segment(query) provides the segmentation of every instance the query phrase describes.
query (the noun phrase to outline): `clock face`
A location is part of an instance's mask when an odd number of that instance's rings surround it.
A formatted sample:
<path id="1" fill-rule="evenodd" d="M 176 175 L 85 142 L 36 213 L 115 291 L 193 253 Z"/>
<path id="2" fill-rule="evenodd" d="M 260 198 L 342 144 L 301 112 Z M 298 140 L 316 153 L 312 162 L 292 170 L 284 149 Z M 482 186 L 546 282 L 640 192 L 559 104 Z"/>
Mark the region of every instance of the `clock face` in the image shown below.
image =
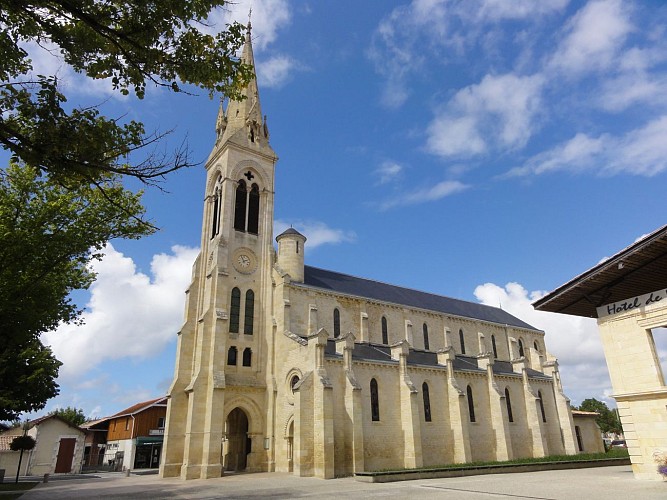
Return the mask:
<path id="1" fill-rule="evenodd" d="M 232 259 L 232 263 L 234 267 L 239 273 L 246 274 L 252 274 L 256 269 L 257 265 L 257 261 L 253 252 L 249 249 L 245 248 L 242 248 L 237 250 L 234 254 Z"/>

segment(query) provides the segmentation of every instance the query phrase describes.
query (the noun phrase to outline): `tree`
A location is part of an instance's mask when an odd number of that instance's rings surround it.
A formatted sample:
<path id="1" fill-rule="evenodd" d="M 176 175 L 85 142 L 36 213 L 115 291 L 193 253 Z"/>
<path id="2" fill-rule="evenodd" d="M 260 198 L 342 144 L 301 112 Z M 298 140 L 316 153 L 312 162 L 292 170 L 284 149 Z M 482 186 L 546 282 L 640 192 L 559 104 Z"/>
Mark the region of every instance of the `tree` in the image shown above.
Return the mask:
<path id="1" fill-rule="evenodd" d="M 13 164 L 5 171 L 0 171 L 0 323 L 2 330 L 0 337 L 0 420 L 10 420 L 18 417 L 20 413 L 43 408 L 48 399 L 58 394 L 58 386 L 55 382 L 60 364 L 39 340 L 39 334 L 55 328 L 60 322 L 76 322 L 81 312 L 68 295 L 74 290 L 88 288 L 95 276 L 89 265 L 91 261 L 101 258 L 104 245 L 113 238 L 138 238 L 154 230 L 141 219 L 145 210 L 141 204 L 141 193 L 136 194 L 125 190 L 115 174 L 99 174 L 99 188 L 87 185 L 64 187 L 57 181 L 39 174 L 35 168 Z"/>
<path id="2" fill-rule="evenodd" d="M 30 436 L 26 434 L 28 429 L 28 422 L 24 426 L 24 435 L 15 437 L 10 444 L 10 450 L 15 451 L 20 451 L 19 462 L 18 462 L 16 478 L 14 483 L 18 483 L 23 455 L 23 452 L 34 448 L 36 444 L 35 439 Z"/>
<path id="3" fill-rule="evenodd" d="M 623 432 L 621 423 L 616 412 L 608 408 L 609 407 L 605 403 L 594 398 L 588 398 L 583 401 L 581 405 L 577 409 L 581 411 L 597 412 L 600 416 L 596 417 L 596 422 L 603 433 L 609 433 L 620 434 Z"/>
<path id="4" fill-rule="evenodd" d="M 58 90 L 58 80 L 53 76 L 32 76 L 32 62 L 23 47 L 27 41 L 52 47 L 76 70 L 94 79 L 110 78 L 115 89 L 126 96 L 132 90 L 141 99 L 146 93 L 147 82 L 177 92 L 182 90 L 178 81 L 237 99 L 252 73 L 252 68 L 235 57 L 243 42 L 245 27 L 235 22 L 215 36 L 205 32 L 207 18 L 212 9 L 226 5 L 226 0 L 166 0 L 143 2 L 128 2 L 117 0 L 38 0 L 27 2 L 0 1 L 0 144 L 12 153 L 13 157 L 66 182 L 96 182 L 99 172 L 111 172 L 134 176 L 145 182 L 153 182 L 174 169 L 189 165 L 186 154 L 180 150 L 171 161 L 151 156 L 135 165 L 122 161 L 128 154 L 161 139 L 154 135 L 145 136 L 143 124 L 134 121 L 121 125 L 118 120 L 102 117 L 96 108 L 76 109 L 68 113 L 61 106 L 67 99 Z"/>
<path id="5" fill-rule="evenodd" d="M 0 420 L 11 420 L 18 419 L 21 413 L 35 411 L 43 408 L 47 400 L 56 396 L 59 392 L 58 386 L 55 381 L 61 364 L 53 355 L 50 349 L 42 345 L 38 339 L 32 338 L 26 343 L 18 345 L 2 339 L 0 343 L 5 346 L 0 349 Z"/>
<path id="6" fill-rule="evenodd" d="M 53 415 L 58 416 L 72 425 L 77 427 L 84 423 L 86 419 L 85 415 L 82 409 L 72 407 L 68 406 L 68 407 L 59 409 L 54 411 L 49 414 Z"/>
<path id="7" fill-rule="evenodd" d="M 122 176 L 132 176 L 147 184 L 156 184 L 168 172 L 190 165 L 186 147 L 169 156 L 151 154 L 141 157 L 141 150 L 163 138 L 158 134 L 146 134 L 143 123 L 103 116 L 97 107 L 77 108 L 70 107 L 55 75 L 36 75 L 26 47 L 32 43 L 59 54 L 75 70 L 93 79 L 110 79 L 118 93 L 144 98 L 149 84 L 181 93 L 183 83 L 238 99 L 253 70 L 235 56 L 244 41 L 245 27 L 235 22 L 216 35 L 207 34 L 206 21 L 212 9 L 225 6 L 226 0 L 166 0 L 142 2 L 111 0 L 35 0 L 28 2 L 0 0 L 0 145 L 12 156 L 8 166 L 0 169 L 0 348 L 3 357 L 0 372 L 0 419 L 16 418 L 20 412 L 43 408 L 47 399 L 59 393 L 55 379 L 60 364 L 40 342 L 38 336 L 64 322 L 79 322 L 82 311 L 71 301 L 70 291 L 88 288 L 95 276 L 88 263 L 100 257 L 103 246 L 112 238 L 138 238 L 156 229 L 144 216 L 140 193 L 132 193 L 121 185 Z"/>

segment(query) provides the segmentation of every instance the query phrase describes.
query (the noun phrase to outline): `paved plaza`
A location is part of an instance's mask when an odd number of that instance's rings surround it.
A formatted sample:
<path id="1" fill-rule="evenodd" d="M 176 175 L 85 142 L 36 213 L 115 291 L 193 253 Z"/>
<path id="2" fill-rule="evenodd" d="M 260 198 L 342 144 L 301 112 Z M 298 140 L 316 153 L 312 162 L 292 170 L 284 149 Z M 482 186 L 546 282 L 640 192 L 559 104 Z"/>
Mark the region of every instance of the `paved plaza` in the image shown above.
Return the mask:
<path id="1" fill-rule="evenodd" d="M 376 484 L 358 482 L 351 478 L 324 480 L 313 478 L 301 478 L 281 473 L 265 473 L 230 475 L 219 479 L 183 481 L 176 479 L 160 479 L 156 474 L 147 476 L 111 474 L 82 479 L 55 480 L 39 485 L 22 496 L 24 500 L 55 499 L 108 499 L 123 498 L 146 499 L 244 499 L 267 498 L 288 499 L 301 498 L 336 499 L 394 498 L 417 499 L 422 498 L 467 499 L 514 499 L 567 500 L 579 499 L 592 500 L 627 499 L 646 500 L 667 499 L 667 482 L 638 481 L 634 479 L 629 465 L 598 468 L 474 476 L 462 478 L 432 479 Z"/>

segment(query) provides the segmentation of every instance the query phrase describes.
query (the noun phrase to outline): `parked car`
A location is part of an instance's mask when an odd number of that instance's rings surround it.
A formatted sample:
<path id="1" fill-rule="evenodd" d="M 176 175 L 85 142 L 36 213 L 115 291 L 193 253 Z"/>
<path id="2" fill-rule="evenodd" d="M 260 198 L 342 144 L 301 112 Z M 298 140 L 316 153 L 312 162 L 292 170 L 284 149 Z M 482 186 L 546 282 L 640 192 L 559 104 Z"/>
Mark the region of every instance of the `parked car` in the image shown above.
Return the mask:
<path id="1" fill-rule="evenodd" d="M 627 445 L 625 440 L 613 440 L 610 445 L 610 449 L 627 449 Z"/>

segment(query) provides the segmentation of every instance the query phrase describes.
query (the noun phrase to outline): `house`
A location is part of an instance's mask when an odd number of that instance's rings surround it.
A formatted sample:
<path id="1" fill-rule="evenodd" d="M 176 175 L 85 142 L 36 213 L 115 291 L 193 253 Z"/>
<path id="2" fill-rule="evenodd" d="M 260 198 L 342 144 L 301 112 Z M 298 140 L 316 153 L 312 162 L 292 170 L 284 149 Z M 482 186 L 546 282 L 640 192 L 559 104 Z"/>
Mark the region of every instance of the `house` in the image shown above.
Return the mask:
<path id="1" fill-rule="evenodd" d="M 80 427 L 86 432 L 83 465 L 83 470 L 96 470 L 107 465 L 105 462 L 105 455 L 109 422 L 109 418 L 103 418 L 85 422 Z"/>
<path id="2" fill-rule="evenodd" d="M 601 453 L 605 452 L 605 448 L 601 430 L 596 421 L 600 414 L 595 412 L 576 410 L 572 410 L 573 421 L 575 426 L 575 435 L 577 443 L 577 450 L 581 453 Z"/>
<path id="3" fill-rule="evenodd" d="M 57 415 L 48 415 L 28 422 L 27 434 L 33 437 L 36 442 L 34 449 L 23 453 L 21 474 L 40 476 L 44 474 L 75 473 L 80 473 L 83 459 L 85 433 L 81 428 L 72 425 Z M 9 451 L 11 442 L 15 437 L 24 434 L 24 427 L 16 427 L 0 433 L 0 468 L 15 471 L 18 466 L 20 452 Z"/>
<path id="4" fill-rule="evenodd" d="M 115 470 L 156 468 L 159 466 L 165 425 L 167 398 L 163 397 L 136 404 L 116 414 L 104 419 L 104 425 L 107 425 L 106 446 L 104 457 L 105 464 L 113 466 Z"/>
<path id="5" fill-rule="evenodd" d="M 501 309 L 305 265 L 306 238 L 292 227 L 276 237 L 277 251 L 273 239 L 275 180 L 277 156 L 270 144 L 266 117 L 262 114 L 256 78 L 251 78 L 243 92 L 245 99 L 221 105 L 216 125 L 216 140 L 207 162 L 200 254 L 193 265 L 192 280 L 186 294 L 185 321 L 178 335 L 176 368 L 169 394 L 161 476 L 187 479 L 220 477 L 224 470 L 279 471 L 324 479 L 389 468 L 415 468 L 461 462 L 484 461 L 578 453 L 573 416 L 562 387 L 557 360 L 548 352 L 544 332 Z M 242 57 L 247 64 L 255 66 L 249 26 Z M 422 271 L 429 272 L 438 263 L 425 263 Z M 128 429 L 132 422 L 119 419 L 118 426 Z"/>
<path id="6" fill-rule="evenodd" d="M 536 310 L 596 318 L 614 393 L 612 397 L 616 400 L 620 419 L 622 424 L 635 478 L 660 481 L 664 479 L 656 468 L 655 455 L 667 456 L 667 386 L 656 340 L 664 339 L 664 329 L 667 325 L 667 239 L 667 226 L 663 226 L 552 291 L 532 304 Z"/>

